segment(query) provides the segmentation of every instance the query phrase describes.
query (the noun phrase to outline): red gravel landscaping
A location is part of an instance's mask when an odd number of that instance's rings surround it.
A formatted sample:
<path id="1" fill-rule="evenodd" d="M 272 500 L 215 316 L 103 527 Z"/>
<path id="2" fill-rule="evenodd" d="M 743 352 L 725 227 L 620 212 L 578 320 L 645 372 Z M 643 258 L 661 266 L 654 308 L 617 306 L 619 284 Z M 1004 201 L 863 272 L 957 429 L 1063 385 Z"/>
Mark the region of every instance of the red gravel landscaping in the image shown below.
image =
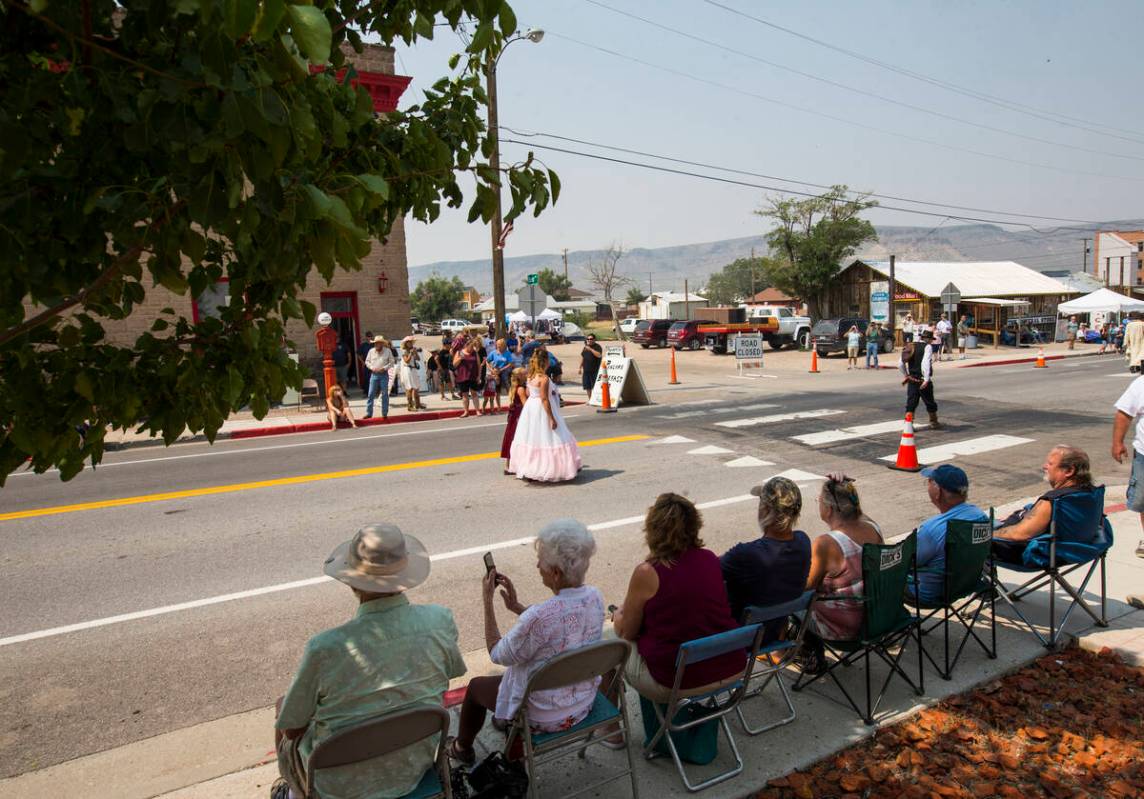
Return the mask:
<path id="1" fill-rule="evenodd" d="M 1073 649 L 1042 657 L 1033 664 L 967 694 L 952 697 L 902 723 L 880 730 L 870 739 L 802 770 L 771 781 L 754 799 L 878 798 L 939 799 L 1002 797 L 1007 799 L 1085 797 L 1120 799 L 1144 797 L 1144 670 L 1126 666 L 1110 653 L 1095 654 Z"/>

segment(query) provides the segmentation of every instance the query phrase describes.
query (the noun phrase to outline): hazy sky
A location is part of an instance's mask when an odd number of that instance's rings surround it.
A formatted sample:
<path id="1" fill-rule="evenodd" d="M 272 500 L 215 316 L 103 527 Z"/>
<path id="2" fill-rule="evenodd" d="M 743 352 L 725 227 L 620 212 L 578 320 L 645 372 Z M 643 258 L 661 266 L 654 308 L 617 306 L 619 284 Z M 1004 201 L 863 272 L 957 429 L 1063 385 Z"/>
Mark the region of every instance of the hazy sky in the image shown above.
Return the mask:
<path id="1" fill-rule="evenodd" d="M 503 128 L 545 133 L 749 172 L 822 184 L 845 183 L 854 188 L 919 200 L 989 209 L 991 214 L 912 205 L 940 215 L 929 217 L 881 209 L 869 215 L 877 224 L 948 225 L 945 214 L 1001 219 L 994 211 L 1091 220 L 1144 217 L 1144 48 L 1144 2 L 1115 2 L 866 0 L 862 2 L 717 0 L 719 4 L 886 64 L 1033 110 L 1020 112 L 873 65 L 699 0 L 519 0 L 513 4 L 520 26 L 545 29 L 542 43 L 516 42 L 502 57 L 498 71 L 502 138 L 519 138 Z M 519 219 L 505 253 L 514 255 L 603 247 L 615 240 L 631 247 L 656 247 L 762 234 L 766 221 L 754 215 L 767 191 L 662 173 L 537 148 L 535 154 L 562 177 L 560 202 L 537 218 Z M 488 227 L 466 223 L 464 211 L 446 211 L 434 225 L 407 224 L 409 264 L 489 257 Z M 398 50 L 397 71 L 414 77 L 402 105 L 415 104 L 432 81 L 448 73 L 446 59 L 464 45 L 445 27 L 436 41 Z M 774 180 L 658 161 L 579 144 L 536 138 L 542 144 L 773 186 L 817 190 Z M 528 148 L 504 143 L 501 160 L 520 160 Z M 691 39 L 609 10 L 616 9 L 686 33 Z M 853 88 L 846 89 L 792 73 L 792 69 Z M 1037 227 L 1078 224 L 1029 219 Z"/>

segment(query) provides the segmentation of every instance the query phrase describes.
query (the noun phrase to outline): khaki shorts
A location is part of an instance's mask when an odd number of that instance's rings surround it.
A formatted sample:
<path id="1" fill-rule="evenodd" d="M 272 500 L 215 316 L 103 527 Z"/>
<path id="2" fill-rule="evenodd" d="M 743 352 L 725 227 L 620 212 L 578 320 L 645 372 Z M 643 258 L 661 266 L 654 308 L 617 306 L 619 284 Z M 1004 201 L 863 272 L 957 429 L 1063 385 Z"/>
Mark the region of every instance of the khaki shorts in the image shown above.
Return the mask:
<path id="1" fill-rule="evenodd" d="M 847 352 L 848 358 L 857 358 L 859 353 L 859 347 L 847 347 Z"/>

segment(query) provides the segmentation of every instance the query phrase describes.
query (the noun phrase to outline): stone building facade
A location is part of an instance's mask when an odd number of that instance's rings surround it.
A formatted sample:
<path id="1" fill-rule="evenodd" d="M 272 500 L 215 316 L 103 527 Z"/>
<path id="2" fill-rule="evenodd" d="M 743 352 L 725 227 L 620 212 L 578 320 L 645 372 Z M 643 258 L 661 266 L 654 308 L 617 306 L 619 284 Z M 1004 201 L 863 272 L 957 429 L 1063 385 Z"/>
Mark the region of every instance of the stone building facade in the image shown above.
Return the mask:
<path id="1" fill-rule="evenodd" d="M 410 307 L 404 221 L 398 220 L 385 243 L 375 241 L 370 253 L 362 259 L 363 269 L 358 272 L 336 271 L 329 285 L 314 269 L 299 298 L 311 302 L 321 311 L 328 311 L 334 318 L 334 326 L 355 350 L 367 330 L 398 340 L 410 333 Z M 215 285 L 196 301 L 188 295 L 176 295 L 160 286 L 149 287 L 144 301 L 124 320 L 101 320 L 109 341 L 119 345 L 130 345 L 139 335 L 148 330 L 164 308 L 173 308 L 177 313 L 196 320 L 227 301 L 226 282 Z M 411 78 L 394 74 L 394 50 L 376 45 L 365 45 L 365 52 L 356 55 L 346 46 L 346 53 L 358 73 L 357 82 L 371 94 L 376 112 L 393 111 Z M 287 335 L 296 345 L 299 359 L 320 382 L 322 369 L 313 331 L 295 320 L 287 326 Z"/>

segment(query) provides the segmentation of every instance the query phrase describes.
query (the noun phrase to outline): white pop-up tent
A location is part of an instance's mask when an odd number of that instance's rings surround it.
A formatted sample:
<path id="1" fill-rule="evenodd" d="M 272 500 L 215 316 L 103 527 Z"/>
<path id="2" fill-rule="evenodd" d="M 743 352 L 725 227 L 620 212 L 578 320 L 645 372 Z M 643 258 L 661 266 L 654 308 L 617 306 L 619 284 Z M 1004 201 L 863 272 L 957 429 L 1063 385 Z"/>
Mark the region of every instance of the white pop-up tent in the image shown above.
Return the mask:
<path id="1" fill-rule="evenodd" d="M 529 315 L 522 310 L 519 310 L 507 316 L 508 322 L 525 322 L 530 321 Z"/>
<path id="2" fill-rule="evenodd" d="M 1131 311 L 1144 311 L 1144 301 L 1123 295 L 1105 288 L 1101 288 L 1089 294 L 1058 305 L 1058 311 L 1062 314 L 1095 313 L 1101 312 L 1108 313 L 1121 313 Z"/>
<path id="3" fill-rule="evenodd" d="M 550 321 L 560 319 L 562 318 L 561 314 L 551 309 L 546 308 L 536 315 L 536 320 L 546 320 Z"/>

